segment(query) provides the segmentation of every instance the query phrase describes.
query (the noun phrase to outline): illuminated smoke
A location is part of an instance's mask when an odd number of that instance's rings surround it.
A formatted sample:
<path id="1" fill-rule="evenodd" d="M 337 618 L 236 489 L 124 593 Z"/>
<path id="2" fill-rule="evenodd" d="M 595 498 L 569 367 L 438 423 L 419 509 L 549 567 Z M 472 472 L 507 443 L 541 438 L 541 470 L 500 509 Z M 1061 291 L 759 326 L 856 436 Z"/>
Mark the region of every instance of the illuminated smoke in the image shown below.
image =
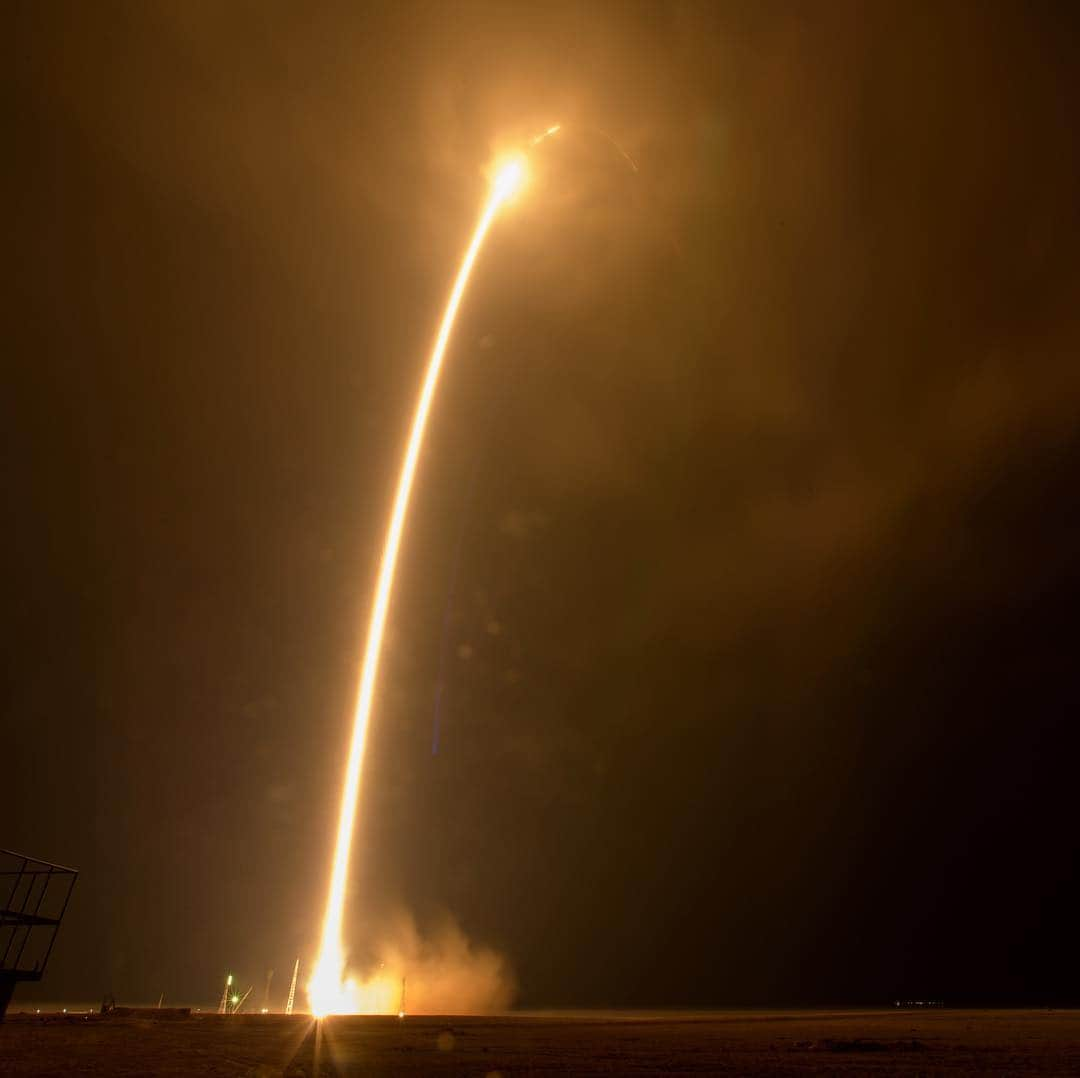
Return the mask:
<path id="1" fill-rule="evenodd" d="M 466 286 L 484 239 L 500 208 L 519 190 L 525 178 L 525 159 L 519 155 L 508 160 L 495 174 L 491 192 L 458 270 L 428 364 L 408 437 L 377 578 L 354 717 L 352 738 L 346 767 L 332 869 L 319 952 L 307 991 L 313 1015 L 385 1011 L 381 1000 L 360 996 L 361 983 L 345 978 L 346 960 L 342 931 L 345 894 L 353 830 L 360 789 L 361 774 L 388 607 L 403 528 L 428 417 L 447 346 Z"/>
<path id="2" fill-rule="evenodd" d="M 472 946 L 454 920 L 447 918 L 431 932 L 421 933 L 409 913 L 399 912 L 385 928 L 373 933 L 376 943 L 371 949 L 371 963 L 349 983 L 350 1008 L 358 1013 L 395 1014 L 403 1008 L 408 1014 L 492 1014 L 507 1010 L 512 1002 L 514 987 L 513 979 L 502 957 L 491 949 Z"/>

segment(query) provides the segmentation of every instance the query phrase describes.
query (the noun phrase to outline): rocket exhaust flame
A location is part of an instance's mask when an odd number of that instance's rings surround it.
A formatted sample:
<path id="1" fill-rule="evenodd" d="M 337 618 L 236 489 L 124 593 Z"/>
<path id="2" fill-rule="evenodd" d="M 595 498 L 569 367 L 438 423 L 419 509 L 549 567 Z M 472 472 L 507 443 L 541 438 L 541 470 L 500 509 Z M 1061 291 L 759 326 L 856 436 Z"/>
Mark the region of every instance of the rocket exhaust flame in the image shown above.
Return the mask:
<path id="1" fill-rule="evenodd" d="M 316 1017 L 336 1013 L 354 1013 L 362 1007 L 357 985 L 345 976 L 346 965 L 342 929 L 346 885 L 354 823 L 360 791 L 362 769 L 385 626 L 401 539 L 425 430 L 449 338 L 475 262 L 487 234 L 501 207 L 519 190 L 525 179 L 525 158 L 519 155 L 508 160 L 496 173 L 489 196 L 458 270 L 427 366 L 405 450 L 378 573 L 353 720 L 353 731 L 345 774 L 330 882 L 319 953 L 308 989 L 311 1011 Z M 540 138 L 556 133 L 554 128 Z"/>

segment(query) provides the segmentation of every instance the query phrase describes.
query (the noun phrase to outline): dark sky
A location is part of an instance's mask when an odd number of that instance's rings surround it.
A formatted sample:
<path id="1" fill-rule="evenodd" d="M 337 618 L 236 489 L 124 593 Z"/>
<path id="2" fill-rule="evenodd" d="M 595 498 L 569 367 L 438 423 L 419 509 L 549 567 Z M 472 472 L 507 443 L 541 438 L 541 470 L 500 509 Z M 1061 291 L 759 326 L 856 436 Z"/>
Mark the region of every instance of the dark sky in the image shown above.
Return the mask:
<path id="1" fill-rule="evenodd" d="M 428 924 L 444 910 L 514 965 L 522 1004 L 631 1005 L 1075 997 L 1077 961 L 1080 468 L 1078 28 L 1071 4 L 593 4 L 9 4 L 12 274 L 2 433 L 4 618 L 1 843 L 83 871 L 41 998 L 213 1000 L 225 967 L 254 980 L 314 953 L 371 580 L 412 401 L 447 289 L 485 193 L 484 170 L 495 152 L 560 120 L 568 129 L 535 154 L 532 186 L 496 225 L 459 323 L 423 461 L 391 618 L 358 835 L 352 939 L 399 906 Z M 438 754 L 431 752 L 440 667 L 444 677 Z M 636 175 L 597 128 L 634 156 Z"/>

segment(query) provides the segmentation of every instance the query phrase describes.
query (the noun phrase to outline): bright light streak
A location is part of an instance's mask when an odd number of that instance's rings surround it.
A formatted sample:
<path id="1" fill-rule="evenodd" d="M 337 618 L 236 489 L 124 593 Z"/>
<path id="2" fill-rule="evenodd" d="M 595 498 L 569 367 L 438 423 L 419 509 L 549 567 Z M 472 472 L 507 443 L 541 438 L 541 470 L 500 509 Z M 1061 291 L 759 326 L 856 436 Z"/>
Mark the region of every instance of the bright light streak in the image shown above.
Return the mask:
<path id="1" fill-rule="evenodd" d="M 491 202 L 496 203 L 496 208 L 515 194 L 523 184 L 525 177 L 525 163 L 524 158 L 518 156 L 510 159 L 502 166 L 496 174 Z"/>
<path id="2" fill-rule="evenodd" d="M 426 425 L 449 338 L 478 253 L 500 208 L 521 188 L 526 176 L 526 159 L 519 154 L 506 161 L 496 172 L 488 201 L 484 207 L 453 284 L 425 374 L 407 442 L 378 573 L 354 715 L 352 738 L 346 768 L 332 870 L 319 952 L 307 990 L 312 1012 L 316 1017 L 337 1013 L 355 1013 L 362 1009 L 360 991 L 355 982 L 346 979 L 342 924 L 351 843 L 360 789 L 362 767 L 385 626 L 401 539 Z"/>
<path id="3" fill-rule="evenodd" d="M 536 145 L 543 141 L 543 140 L 556 134 L 561 130 L 561 125 L 557 124 L 550 127 L 532 140 L 532 145 Z"/>

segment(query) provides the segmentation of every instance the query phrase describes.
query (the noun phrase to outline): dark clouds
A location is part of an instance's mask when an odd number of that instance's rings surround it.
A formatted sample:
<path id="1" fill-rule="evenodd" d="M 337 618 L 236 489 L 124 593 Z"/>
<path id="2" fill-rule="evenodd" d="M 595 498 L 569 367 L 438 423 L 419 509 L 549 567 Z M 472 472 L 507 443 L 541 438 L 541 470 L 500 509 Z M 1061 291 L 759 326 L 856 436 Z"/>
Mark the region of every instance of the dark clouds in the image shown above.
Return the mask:
<path id="1" fill-rule="evenodd" d="M 282 969 L 312 946 L 367 594 L 406 416 L 446 287 L 480 199 L 491 152 L 562 119 L 568 132 L 537 155 L 533 186 L 497 227 L 465 310 L 435 417 L 393 614 L 360 841 L 365 923 L 404 902 L 424 917 L 448 907 L 470 933 L 507 953 L 528 1002 L 632 1003 L 884 998 L 909 993 L 1060 997 L 1075 957 L 1067 873 L 1076 851 L 1066 762 L 1074 751 L 1078 424 L 1074 25 L 1058 7 L 616 5 L 522 10 L 485 5 L 20 7 L 16 23 L 16 343 L 3 453 L 12 591 L 5 720 L 15 732 L 8 844 L 85 868 L 47 993 L 210 998 L 221 967 Z M 440 655 L 445 674 L 439 755 L 430 755 Z M 597 128 L 639 163 L 635 174 Z"/>

